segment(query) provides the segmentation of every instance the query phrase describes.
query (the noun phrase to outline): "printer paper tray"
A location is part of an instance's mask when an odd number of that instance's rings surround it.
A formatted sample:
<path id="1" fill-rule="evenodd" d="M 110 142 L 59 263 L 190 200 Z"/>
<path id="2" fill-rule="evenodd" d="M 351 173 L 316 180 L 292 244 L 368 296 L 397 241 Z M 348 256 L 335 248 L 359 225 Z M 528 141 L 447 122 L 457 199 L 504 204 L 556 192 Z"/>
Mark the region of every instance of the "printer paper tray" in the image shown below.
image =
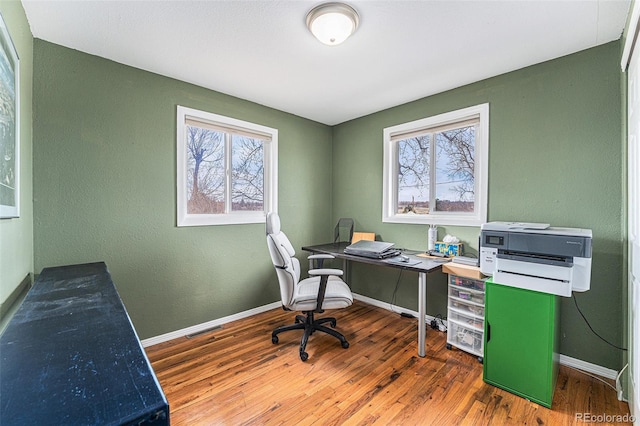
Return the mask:
<path id="1" fill-rule="evenodd" d="M 496 271 L 493 277 L 495 283 L 534 291 L 558 295 L 567 297 L 571 297 L 573 268 L 518 261 L 498 258 L 496 264 Z"/>

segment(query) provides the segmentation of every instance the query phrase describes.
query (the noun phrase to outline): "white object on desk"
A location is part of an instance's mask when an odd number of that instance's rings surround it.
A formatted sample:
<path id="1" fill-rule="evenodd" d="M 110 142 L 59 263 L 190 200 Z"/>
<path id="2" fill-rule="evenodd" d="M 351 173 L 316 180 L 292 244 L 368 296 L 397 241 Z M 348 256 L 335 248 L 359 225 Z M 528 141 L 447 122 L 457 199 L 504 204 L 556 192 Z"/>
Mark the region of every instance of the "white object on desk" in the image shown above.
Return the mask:
<path id="1" fill-rule="evenodd" d="M 435 249 L 435 243 L 437 239 L 437 227 L 434 225 L 430 225 L 430 227 L 428 231 L 428 251 L 434 251 Z"/>

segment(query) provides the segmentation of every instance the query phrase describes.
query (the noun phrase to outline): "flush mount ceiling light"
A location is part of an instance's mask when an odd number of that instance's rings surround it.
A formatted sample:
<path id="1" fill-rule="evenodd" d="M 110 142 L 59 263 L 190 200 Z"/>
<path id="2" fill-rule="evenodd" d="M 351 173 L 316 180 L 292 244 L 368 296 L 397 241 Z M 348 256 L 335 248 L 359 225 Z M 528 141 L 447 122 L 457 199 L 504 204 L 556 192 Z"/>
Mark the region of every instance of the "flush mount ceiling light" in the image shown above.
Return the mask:
<path id="1" fill-rule="evenodd" d="M 328 45 L 337 45 L 346 40 L 349 36 L 355 32 L 358 27 L 359 21 L 359 17 L 356 11 L 351 7 L 343 3 L 332 2 L 322 4 L 315 7 L 307 14 L 306 21 L 307 26 L 313 35 L 321 42 Z"/>

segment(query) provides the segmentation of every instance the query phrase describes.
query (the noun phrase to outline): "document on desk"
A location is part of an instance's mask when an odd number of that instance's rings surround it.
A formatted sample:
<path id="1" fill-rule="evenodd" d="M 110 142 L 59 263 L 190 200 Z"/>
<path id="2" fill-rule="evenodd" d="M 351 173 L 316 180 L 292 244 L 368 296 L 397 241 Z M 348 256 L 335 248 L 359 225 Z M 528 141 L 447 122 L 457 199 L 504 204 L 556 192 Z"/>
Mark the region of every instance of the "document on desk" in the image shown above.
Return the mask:
<path id="1" fill-rule="evenodd" d="M 394 257 L 396 258 L 391 258 L 384 260 L 384 262 L 396 265 L 414 266 L 419 264 L 422 262 L 419 260 L 410 259 L 408 260 L 403 260 L 399 257 Z"/>

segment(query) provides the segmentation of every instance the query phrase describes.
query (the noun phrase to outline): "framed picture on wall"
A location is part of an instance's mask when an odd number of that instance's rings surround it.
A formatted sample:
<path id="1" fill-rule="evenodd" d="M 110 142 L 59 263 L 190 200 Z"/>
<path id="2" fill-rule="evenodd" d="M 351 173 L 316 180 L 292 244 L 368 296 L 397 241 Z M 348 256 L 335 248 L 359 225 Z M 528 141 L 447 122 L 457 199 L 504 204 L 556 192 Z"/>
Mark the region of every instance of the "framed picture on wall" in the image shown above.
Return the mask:
<path id="1" fill-rule="evenodd" d="M 0 219 L 19 217 L 20 210 L 19 195 L 19 181 L 20 177 L 19 170 L 19 155 L 20 151 L 19 124 L 19 59 L 14 45 L 3 17 L 0 14 Z"/>

